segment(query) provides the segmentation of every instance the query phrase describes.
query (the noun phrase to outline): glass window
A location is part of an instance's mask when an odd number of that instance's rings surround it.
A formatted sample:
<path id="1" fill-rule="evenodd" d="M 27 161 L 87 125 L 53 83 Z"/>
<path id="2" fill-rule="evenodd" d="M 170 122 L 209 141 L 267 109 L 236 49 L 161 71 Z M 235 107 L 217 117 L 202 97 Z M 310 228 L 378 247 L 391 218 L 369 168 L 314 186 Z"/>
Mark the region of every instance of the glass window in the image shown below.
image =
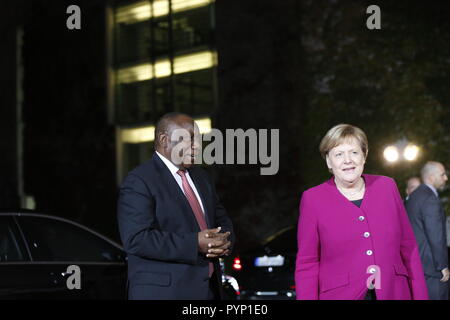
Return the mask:
<path id="1" fill-rule="evenodd" d="M 0 219 L 0 262 L 9 262 L 22 261 L 26 260 L 25 257 L 25 248 L 22 243 L 21 238 L 16 225 L 12 217 L 2 216 Z"/>
<path id="2" fill-rule="evenodd" d="M 123 165 L 122 172 L 126 173 L 146 161 L 150 159 L 154 150 L 153 142 L 147 142 L 143 143 L 124 143 L 124 153 L 126 156 L 124 159 Z"/>
<path id="3" fill-rule="evenodd" d="M 103 239 L 98 237 L 90 232 L 70 223 L 53 219 L 41 217 L 25 217 L 23 216 L 18 218 L 22 229 L 31 252 L 33 260 L 38 261 L 62 261 L 85 262 L 123 262 L 123 252 Z"/>
<path id="4" fill-rule="evenodd" d="M 159 57 L 168 55 L 172 47 L 175 52 L 179 51 L 188 50 L 199 47 L 211 47 L 213 36 L 213 32 L 211 8 L 209 4 L 192 10 L 174 12 L 171 17 L 167 14 L 151 18 L 149 7 L 147 18 L 143 20 L 139 19 L 125 19 L 120 13 L 120 7 L 116 9 L 115 45 L 116 55 L 115 62 L 118 64 L 148 59 L 152 57 L 157 60 Z M 170 40 L 170 35 L 172 31 L 172 46 Z M 147 5 L 142 3 L 140 7 L 142 8 Z"/>
<path id="5" fill-rule="evenodd" d="M 115 59 L 117 63 L 124 63 L 138 61 L 148 59 L 150 54 L 151 36 L 151 29 L 148 20 L 143 22 L 130 24 L 123 23 L 117 24 L 116 31 L 115 53 L 116 55 Z"/>
<path id="6" fill-rule="evenodd" d="M 143 81 L 127 83 L 122 83 L 117 86 L 117 104 L 118 102 L 117 111 L 117 119 L 120 119 L 120 124 L 130 124 L 140 122 L 151 121 L 152 107 L 152 80 L 147 81 Z"/>
<path id="7" fill-rule="evenodd" d="M 177 110 L 188 113 L 189 114 L 196 115 L 209 114 L 214 107 L 214 89 L 212 84 L 213 82 L 213 69 L 207 69 L 198 71 L 176 75 L 175 88 L 175 97 Z"/>
<path id="8" fill-rule="evenodd" d="M 152 53 L 155 59 L 161 56 L 167 56 L 169 52 L 169 22 L 167 18 L 162 19 L 158 19 L 153 22 L 153 40 L 154 50 Z"/>
<path id="9" fill-rule="evenodd" d="M 175 51 L 179 51 L 204 46 L 210 46 L 212 41 L 212 31 L 209 7 L 203 7 L 203 8 L 175 14 L 173 18 L 173 42 Z"/>
<path id="10" fill-rule="evenodd" d="M 161 56 L 167 56 L 170 48 L 169 43 L 170 36 L 169 21 L 167 16 L 162 18 L 137 23 L 129 24 L 121 23 L 116 26 L 116 42 L 115 40 L 116 55 L 115 60 L 116 64 L 121 64 L 125 63 L 145 60 L 148 61 L 152 57 L 157 58 Z"/>
<path id="11" fill-rule="evenodd" d="M 174 111 L 173 106 L 171 94 L 171 79 L 166 77 L 167 78 L 163 78 L 155 79 L 155 100 L 154 113 L 156 117 L 154 120 L 156 121 L 160 116 L 168 112 Z"/>
<path id="12" fill-rule="evenodd" d="M 173 105 L 171 95 L 171 82 L 169 77 L 153 79 L 152 80 L 118 84 L 117 97 L 118 106 L 117 109 L 117 122 L 123 125 L 147 122 L 154 122 L 162 115 L 173 110 Z"/>

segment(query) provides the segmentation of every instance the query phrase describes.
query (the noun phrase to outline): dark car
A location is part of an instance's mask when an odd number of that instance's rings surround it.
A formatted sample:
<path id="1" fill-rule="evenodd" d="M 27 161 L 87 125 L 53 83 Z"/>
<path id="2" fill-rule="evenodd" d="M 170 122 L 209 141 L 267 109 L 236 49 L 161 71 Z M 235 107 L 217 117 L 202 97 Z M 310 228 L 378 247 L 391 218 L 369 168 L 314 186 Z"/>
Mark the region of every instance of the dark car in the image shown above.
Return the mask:
<path id="1" fill-rule="evenodd" d="M 251 300 L 268 299 L 274 300 L 287 299 L 295 299 L 295 283 L 294 279 L 295 261 L 297 251 L 296 226 L 291 226 L 278 232 L 264 241 L 261 245 L 254 249 L 240 254 L 234 258 L 232 265 L 232 274 L 236 279 L 239 284 L 240 290 L 240 299 L 247 299 Z"/>
<path id="2" fill-rule="evenodd" d="M 88 228 L 76 223 L 62 218 L 34 213 L 20 213 L 0 213 L 0 299 L 126 299 L 126 258 L 121 246 Z M 81 284 L 80 290 L 74 285 Z"/>
<path id="3" fill-rule="evenodd" d="M 23 211 L 24 212 L 0 212 L 0 299 L 126 299 L 126 282 L 127 278 L 126 255 L 121 246 L 111 240 L 88 228 L 72 221 L 58 217 Z M 228 300 L 236 299 L 238 287 L 235 279 L 228 275 L 223 275 L 224 297 Z M 80 288 L 76 287 L 76 273 L 78 271 Z"/>

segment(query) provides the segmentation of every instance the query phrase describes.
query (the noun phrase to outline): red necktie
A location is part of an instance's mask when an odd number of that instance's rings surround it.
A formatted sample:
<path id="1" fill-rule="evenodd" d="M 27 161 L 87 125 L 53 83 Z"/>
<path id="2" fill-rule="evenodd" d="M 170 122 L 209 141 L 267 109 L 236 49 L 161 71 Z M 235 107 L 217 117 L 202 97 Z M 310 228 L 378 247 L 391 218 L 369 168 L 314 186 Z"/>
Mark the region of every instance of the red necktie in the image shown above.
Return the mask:
<path id="1" fill-rule="evenodd" d="M 181 176 L 182 182 L 182 187 L 184 191 L 185 195 L 194 214 L 198 224 L 200 228 L 200 230 L 204 230 L 208 228 L 203 211 L 199 202 L 195 194 L 188 181 L 184 171 L 180 170 L 176 173 Z M 209 262 L 209 278 L 212 274 L 214 270 L 213 263 Z"/>

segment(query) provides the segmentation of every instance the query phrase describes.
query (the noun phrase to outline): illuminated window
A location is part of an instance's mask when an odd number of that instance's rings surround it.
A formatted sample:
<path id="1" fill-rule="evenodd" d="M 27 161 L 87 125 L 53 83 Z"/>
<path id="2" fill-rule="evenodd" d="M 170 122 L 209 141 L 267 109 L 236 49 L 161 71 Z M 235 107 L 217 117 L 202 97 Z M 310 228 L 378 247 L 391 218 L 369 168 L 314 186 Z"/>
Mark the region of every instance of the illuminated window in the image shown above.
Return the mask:
<path id="1" fill-rule="evenodd" d="M 169 0 L 154 0 L 153 3 L 147 1 L 143 1 L 120 7 L 116 10 L 116 14 L 115 18 L 117 23 L 134 23 L 144 21 L 152 18 L 156 18 L 168 15 L 169 13 Z M 172 0 L 172 12 L 175 13 L 194 9 L 206 6 L 214 2 L 213 0 Z"/>
<path id="2" fill-rule="evenodd" d="M 175 58 L 174 65 L 174 73 L 177 74 L 210 68 L 217 64 L 216 59 L 216 54 L 213 52 L 199 52 L 201 53 L 196 53 L 188 55 Z"/>
<path id="3" fill-rule="evenodd" d="M 153 142 L 155 138 L 155 128 L 152 124 L 152 126 L 147 126 L 131 128 L 124 128 L 120 130 L 121 140 L 124 143 L 138 144 L 141 143 Z M 199 128 L 201 134 L 205 134 L 211 132 L 211 118 L 202 118 L 200 119 L 194 119 Z"/>
<path id="4" fill-rule="evenodd" d="M 159 78 L 169 76 L 171 73 L 171 62 L 167 59 L 157 61 L 154 67 L 149 63 L 145 63 L 130 67 L 119 69 L 117 73 L 117 81 L 120 83 L 125 83 L 141 81 L 152 79 L 154 77 Z M 201 52 L 177 57 L 174 60 L 174 74 L 178 74 L 211 68 L 217 64 L 216 53 L 209 51 L 205 52 Z"/>
<path id="5" fill-rule="evenodd" d="M 122 68 L 117 71 L 117 81 L 121 83 L 126 83 L 142 81 L 147 80 L 153 78 L 153 66 L 149 63 L 140 64 L 132 67 Z"/>
<path id="6" fill-rule="evenodd" d="M 140 1 L 142 2 L 137 2 L 129 5 L 120 7 L 116 9 L 115 19 L 117 23 L 134 23 L 147 20 L 151 18 L 151 9 L 149 1 Z"/>

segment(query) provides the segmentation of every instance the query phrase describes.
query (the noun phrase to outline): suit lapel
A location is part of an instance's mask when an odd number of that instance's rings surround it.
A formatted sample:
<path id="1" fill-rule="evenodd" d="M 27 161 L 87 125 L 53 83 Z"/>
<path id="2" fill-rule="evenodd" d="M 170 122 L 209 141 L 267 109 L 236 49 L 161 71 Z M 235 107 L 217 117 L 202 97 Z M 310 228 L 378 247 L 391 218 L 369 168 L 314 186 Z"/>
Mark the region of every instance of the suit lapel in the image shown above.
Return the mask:
<path id="1" fill-rule="evenodd" d="M 180 206 L 184 209 L 183 211 L 188 215 L 195 226 L 200 229 L 194 214 L 190 205 L 186 197 L 181 189 L 170 171 L 167 167 L 162 161 L 156 153 L 153 156 L 153 160 L 156 166 L 161 177 L 161 181 L 165 183 L 168 190 L 174 197 L 174 201 L 180 204 Z"/>

